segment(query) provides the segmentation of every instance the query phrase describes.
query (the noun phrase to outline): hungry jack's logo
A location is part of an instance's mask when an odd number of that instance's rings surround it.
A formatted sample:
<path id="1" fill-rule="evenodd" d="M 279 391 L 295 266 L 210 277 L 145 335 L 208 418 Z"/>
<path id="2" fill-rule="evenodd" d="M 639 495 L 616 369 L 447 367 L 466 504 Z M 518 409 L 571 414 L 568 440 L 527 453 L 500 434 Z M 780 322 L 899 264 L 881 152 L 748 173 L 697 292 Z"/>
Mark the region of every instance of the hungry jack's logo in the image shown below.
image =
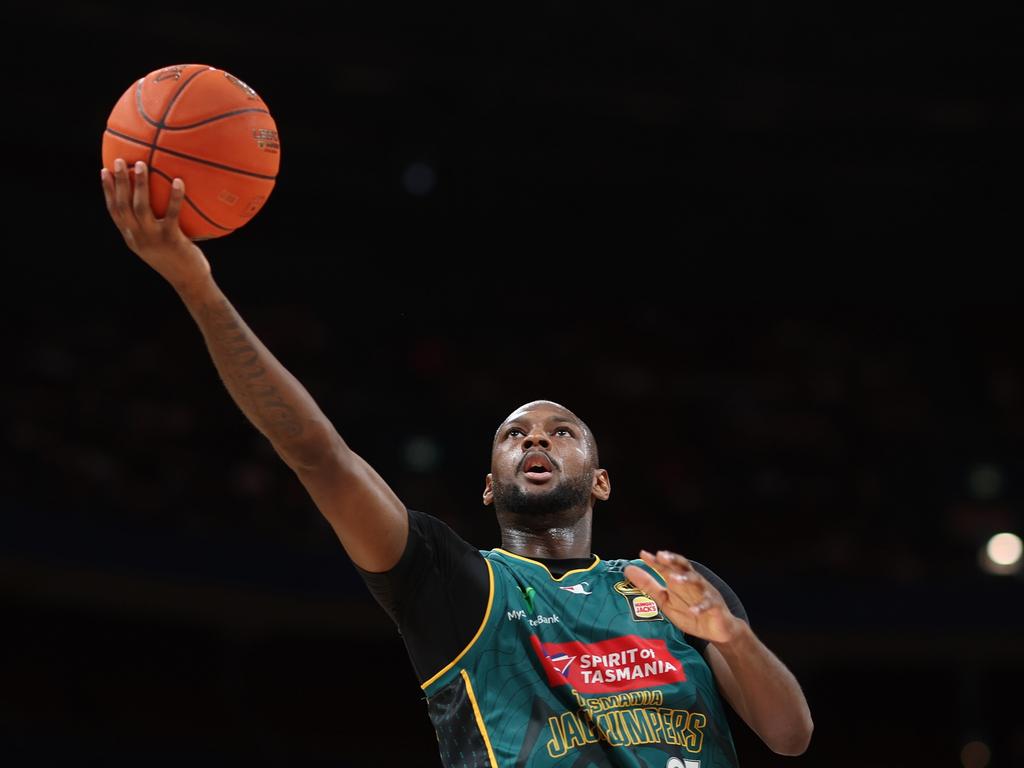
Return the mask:
<path id="1" fill-rule="evenodd" d="M 624 597 L 630 609 L 630 614 L 634 621 L 646 621 L 665 620 L 656 602 L 645 593 L 626 579 L 613 585 L 614 590 Z"/>

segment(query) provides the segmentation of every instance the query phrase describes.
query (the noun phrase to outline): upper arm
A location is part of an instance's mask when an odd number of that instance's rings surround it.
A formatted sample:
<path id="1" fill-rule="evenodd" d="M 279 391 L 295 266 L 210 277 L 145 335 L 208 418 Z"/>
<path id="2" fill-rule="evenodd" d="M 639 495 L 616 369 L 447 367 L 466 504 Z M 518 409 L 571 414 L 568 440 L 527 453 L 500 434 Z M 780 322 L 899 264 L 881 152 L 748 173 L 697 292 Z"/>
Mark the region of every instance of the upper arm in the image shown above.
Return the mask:
<path id="1" fill-rule="evenodd" d="M 408 520 L 405 505 L 374 469 L 359 455 L 343 445 L 330 453 L 330 457 L 311 466 L 292 467 L 320 511 L 329 522 L 353 562 L 365 571 L 377 572 L 390 570 L 400 559 L 408 537 Z"/>
<path id="2" fill-rule="evenodd" d="M 748 723 L 747 710 L 742 691 L 735 678 L 726 660 L 713 644 L 701 640 L 703 654 L 714 676 L 719 689 L 728 703 L 744 721 Z M 749 624 L 749 618 L 746 610 L 735 591 L 719 576 L 707 566 L 695 561 L 691 560 L 693 567 L 718 590 L 732 614 Z"/>
<path id="3" fill-rule="evenodd" d="M 742 690 L 735 678 L 726 660 L 718 649 L 713 644 L 708 643 L 704 652 L 705 657 L 713 673 L 718 688 L 728 703 L 745 722 L 750 725 L 746 703 L 744 699 Z"/>

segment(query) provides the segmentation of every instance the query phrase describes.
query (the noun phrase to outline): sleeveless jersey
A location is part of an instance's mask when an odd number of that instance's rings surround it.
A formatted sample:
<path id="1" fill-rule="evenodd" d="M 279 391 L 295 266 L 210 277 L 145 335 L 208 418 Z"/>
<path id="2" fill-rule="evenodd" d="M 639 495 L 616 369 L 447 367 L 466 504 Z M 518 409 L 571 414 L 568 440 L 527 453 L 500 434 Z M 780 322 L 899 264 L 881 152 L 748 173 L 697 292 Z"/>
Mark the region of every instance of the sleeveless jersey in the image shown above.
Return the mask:
<path id="1" fill-rule="evenodd" d="M 498 549 L 482 551 L 489 572 L 490 594 L 483 621 L 472 641 L 451 663 L 423 684 L 443 763 L 448 768 L 527 768 L 613 766 L 653 768 L 734 768 L 738 763 L 726 716 L 711 671 L 700 653 L 685 642 L 684 634 L 661 615 L 657 603 L 627 581 L 623 570 L 630 562 L 654 573 L 642 560 L 595 561 L 589 568 L 569 571 L 556 580 L 542 563 Z"/>

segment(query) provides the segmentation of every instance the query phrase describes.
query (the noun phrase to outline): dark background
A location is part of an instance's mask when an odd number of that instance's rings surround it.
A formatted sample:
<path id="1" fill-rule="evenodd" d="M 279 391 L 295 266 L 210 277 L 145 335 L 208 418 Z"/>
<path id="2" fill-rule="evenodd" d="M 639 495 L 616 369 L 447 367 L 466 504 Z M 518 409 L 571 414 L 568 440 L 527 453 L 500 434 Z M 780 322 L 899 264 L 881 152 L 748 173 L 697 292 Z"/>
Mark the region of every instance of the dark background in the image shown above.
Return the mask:
<path id="1" fill-rule="evenodd" d="M 1020 531 L 1024 458 L 1024 337 L 1011 269 L 1019 257 L 1021 20 L 1016 9 L 733 8 L 715 4 L 551 4 L 458 9 L 431 6 L 202 8 L 95 3 L 24 8 L 8 19 L 8 225 L 0 571 L 4 610 L 0 734 L 5 765 L 437 764 L 435 739 L 399 636 L 367 592 L 301 486 L 226 396 L 187 313 L 167 286 L 126 249 L 106 216 L 99 187 L 100 137 L 111 106 L 134 79 L 166 65 L 199 61 L 228 70 L 256 88 L 276 116 L 283 158 L 275 193 L 251 225 L 205 247 L 218 281 L 262 339 L 307 386 L 346 438 L 410 505 L 440 516 L 480 548 L 498 543 L 493 514 L 479 503 L 493 429 L 519 403 L 543 397 L 565 403 L 593 426 L 615 493 L 596 513 L 594 550 L 605 557 L 630 556 L 642 547 L 674 549 L 712 566 L 740 594 L 758 634 L 801 680 L 817 727 L 803 764 L 829 766 L 985 765 L 960 759 L 966 742 L 984 740 L 996 767 L 1024 764 L 1021 707 L 1024 587 L 1019 579 L 979 571 L 977 549 L 996 531 Z M 744 767 L 783 763 L 737 718 L 733 735 Z"/>

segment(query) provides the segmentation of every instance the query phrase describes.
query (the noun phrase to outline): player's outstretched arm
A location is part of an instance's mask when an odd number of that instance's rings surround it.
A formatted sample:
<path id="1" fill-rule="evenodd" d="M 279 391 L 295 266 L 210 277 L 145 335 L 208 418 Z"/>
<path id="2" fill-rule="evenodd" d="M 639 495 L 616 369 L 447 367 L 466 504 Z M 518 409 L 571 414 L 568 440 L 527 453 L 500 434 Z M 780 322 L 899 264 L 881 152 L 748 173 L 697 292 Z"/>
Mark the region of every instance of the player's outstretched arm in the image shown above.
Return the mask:
<path id="1" fill-rule="evenodd" d="M 250 421 L 270 440 L 278 454 L 294 470 L 356 564 L 367 571 L 382 571 L 391 568 L 401 556 L 408 534 L 408 521 L 403 503 L 371 466 L 349 448 L 306 390 L 260 342 L 214 282 L 208 262 L 200 248 L 181 232 L 178 219 L 184 195 L 183 181 L 174 179 L 166 217 L 157 220 L 150 209 L 147 170 L 142 163 L 136 164 L 133 183 L 123 160 L 116 160 L 113 172 L 103 168 L 101 179 L 108 210 L 129 248 L 175 288 L 202 332 L 214 363 L 229 393 Z"/>

